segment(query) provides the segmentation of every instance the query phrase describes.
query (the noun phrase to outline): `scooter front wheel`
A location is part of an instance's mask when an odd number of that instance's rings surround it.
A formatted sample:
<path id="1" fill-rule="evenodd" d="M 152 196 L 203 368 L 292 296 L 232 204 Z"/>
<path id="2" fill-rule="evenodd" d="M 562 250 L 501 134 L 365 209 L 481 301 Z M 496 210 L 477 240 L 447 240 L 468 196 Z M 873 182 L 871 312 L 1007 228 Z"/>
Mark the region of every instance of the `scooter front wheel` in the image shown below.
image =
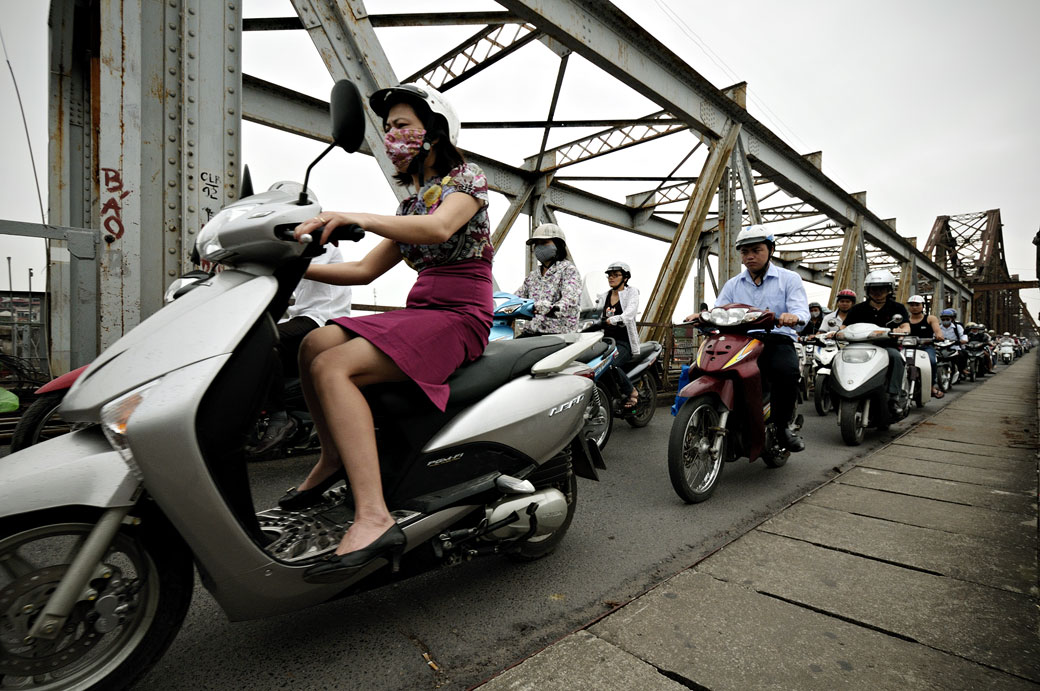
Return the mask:
<path id="1" fill-rule="evenodd" d="M 100 513 L 88 510 L 65 508 L 0 521 L 0 562 L 9 566 L 0 571 L 0 620 L 5 621 L 5 633 L 0 638 L 0 674 L 4 688 L 32 689 L 38 691 L 77 688 L 126 688 L 145 673 L 160 657 L 174 638 L 186 614 L 193 592 L 193 569 L 190 551 L 176 533 L 159 528 L 164 519 L 143 519 L 140 525 L 122 525 L 101 561 L 87 591 L 78 599 L 56 638 L 29 638 L 29 633 L 68 568 L 70 561 L 92 530 Z"/>
<path id="2" fill-rule="evenodd" d="M 831 393 L 828 388 L 827 383 L 827 375 L 823 374 L 817 374 L 815 378 L 813 398 L 816 411 L 821 416 L 827 416 L 833 409 L 833 402 Z"/>
<path id="3" fill-rule="evenodd" d="M 839 406 L 839 424 L 843 441 L 850 446 L 857 446 L 862 443 L 864 436 L 864 430 L 866 422 L 863 418 L 863 412 L 864 400 L 841 399 Z"/>
<path id="4" fill-rule="evenodd" d="M 688 400 L 680 409 L 672 425 L 668 448 L 668 463 L 670 479 L 676 493 L 687 503 L 700 503 L 709 498 L 716 487 L 725 457 L 725 433 L 719 429 L 721 403 L 714 396 L 704 395 Z"/>
<path id="5" fill-rule="evenodd" d="M 57 410 L 68 390 L 59 390 L 38 395 L 33 402 L 20 417 L 13 432 L 10 447 L 11 453 L 24 449 L 37 443 L 66 433 L 72 430 L 72 426 L 58 415 Z"/>

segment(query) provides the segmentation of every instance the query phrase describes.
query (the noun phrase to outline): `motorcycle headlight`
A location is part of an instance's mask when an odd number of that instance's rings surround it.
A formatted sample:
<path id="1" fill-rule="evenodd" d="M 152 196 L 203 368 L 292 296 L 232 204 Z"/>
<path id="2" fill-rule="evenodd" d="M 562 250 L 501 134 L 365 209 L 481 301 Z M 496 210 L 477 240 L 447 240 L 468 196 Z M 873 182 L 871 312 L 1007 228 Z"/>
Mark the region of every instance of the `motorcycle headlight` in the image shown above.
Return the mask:
<path id="1" fill-rule="evenodd" d="M 127 464 L 140 479 L 141 472 L 130 450 L 126 434 L 129 421 L 132 415 L 143 401 L 151 389 L 159 383 L 157 379 L 127 393 L 103 406 L 101 410 L 101 425 L 104 435 L 111 445 L 121 456 Z"/>
<path id="2" fill-rule="evenodd" d="M 701 313 L 701 317 L 702 321 L 707 321 L 718 326 L 731 326 L 746 322 L 750 322 L 757 319 L 761 316 L 762 312 L 745 308 L 715 308 L 709 312 L 707 311 Z"/>
<path id="3" fill-rule="evenodd" d="M 847 363 L 852 363 L 859 364 L 867 362 L 873 357 L 876 351 L 872 349 L 850 348 L 842 351 L 841 354 L 842 360 Z"/>

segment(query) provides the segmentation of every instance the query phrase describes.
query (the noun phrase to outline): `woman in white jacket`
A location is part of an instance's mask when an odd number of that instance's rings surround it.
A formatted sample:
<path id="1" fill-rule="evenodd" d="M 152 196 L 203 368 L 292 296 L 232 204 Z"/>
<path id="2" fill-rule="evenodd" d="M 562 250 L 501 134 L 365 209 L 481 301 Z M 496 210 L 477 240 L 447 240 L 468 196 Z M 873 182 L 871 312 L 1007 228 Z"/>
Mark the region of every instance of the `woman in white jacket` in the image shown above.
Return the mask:
<path id="1" fill-rule="evenodd" d="M 639 310 L 639 290 L 627 284 L 631 277 L 631 269 L 627 263 L 619 261 L 610 263 L 605 272 L 611 289 L 597 296 L 596 307 L 601 310 L 602 319 L 605 324 L 604 335 L 614 339 L 619 354 L 614 370 L 618 376 L 618 384 L 623 394 L 629 396 L 624 407 L 631 408 L 638 402 L 638 393 L 621 367 L 631 360 L 633 354 L 639 351 L 639 343 L 635 320 Z"/>

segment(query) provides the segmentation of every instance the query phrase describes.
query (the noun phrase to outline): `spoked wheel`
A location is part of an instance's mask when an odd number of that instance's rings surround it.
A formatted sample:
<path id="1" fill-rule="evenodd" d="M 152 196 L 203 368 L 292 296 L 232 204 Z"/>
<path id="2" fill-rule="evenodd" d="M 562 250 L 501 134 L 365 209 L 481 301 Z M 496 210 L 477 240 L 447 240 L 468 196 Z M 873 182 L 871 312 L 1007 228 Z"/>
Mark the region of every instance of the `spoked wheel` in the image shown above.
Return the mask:
<path id="1" fill-rule="evenodd" d="M 192 559 L 185 545 L 176 534 L 146 534 L 147 522 L 139 526 L 122 526 L 98 567 L 94 578 L 54 640 L 27 637 L 79 548 L 94 526 L 98 514 L 86 511 L 60 510 L 11 519 L 0 524 L 0 688 L 41 690 L 127 688 L 159 659 L 180 627 L 190 603 L 193 587 Z"/>
<path id="2" fill-rule="evenodd" d="M 669 475 L 675 492 L 687 503 L 699 503 L 709 498 L 716 486 L 724 460 L 726 440 L 724 434 L 720 437 L 719 425 L 721 404 L 714 396 L 699 396 L 687 401 L 680 409 L 672 426 L 669 439 L 668 454 Z"/>
<path id="3" fill-rule="evenodd" d="M 866 422 L 863 418 L 864 399 L 857 400 L 841 399 L 839 406 L 839 424 L 843 441 L 850 446 L 856 446 L 862 443 L 864 436 L 864 430 Z"/>
<path id="4" fill-rule="evenodd" d="M 612 431 L 613 415 L 611 401 L 605 390 L 598 384 L 593 387 L 591 400 L 585 414 L 586 420 L 581 434 L 586 438 L 595 441 L 598 448 L 602 450 L 606 445 Z"/>
<path id="5" fill-rule="evenodd" d="M 19 419 L 13 433 L 10 446 L 11 452 L 18 451 L 40 442 L 69 432 L 74 428 L 72 424 L 62 419 L 57 410 L 68 390 L 60 390 L 38 395 L 31 405 L 26 409 Z"/>
<path id="6" fill-rule="evenodd" d="M 833 401 L 827 385 L 827 375 L 823 374 L 817 374 L 815 378 L 813 396 L 815 408 L 819 416 L 827 416 L 833 409 Z"/>
<path id="7" fill-rule="evenodd" d="M 657 385 L 654 376 L 649 372 L 645 372 L 634 384 L 635 388 L 638 393 L 638 401 L 625 420 L 633 427 L 637 428 L 644 427 L 653 419 L 657 406 Z"/>

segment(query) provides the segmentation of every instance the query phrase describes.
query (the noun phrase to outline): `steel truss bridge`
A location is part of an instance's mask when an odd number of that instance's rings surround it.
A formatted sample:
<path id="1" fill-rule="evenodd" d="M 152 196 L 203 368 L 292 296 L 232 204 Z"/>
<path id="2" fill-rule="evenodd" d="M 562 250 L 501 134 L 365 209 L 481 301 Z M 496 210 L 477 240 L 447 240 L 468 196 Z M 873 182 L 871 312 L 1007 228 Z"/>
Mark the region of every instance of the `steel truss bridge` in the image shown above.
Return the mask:
<path id="1" fill-rule="evenodd" d="M 1020 280 L 1018 275 L 1009 274 L 1006 262 L 1000 212 L 998 208 L 983 212 L 937 216 L 923 250 L 937 265 L 941 266 L 971 288 L 975 292 L 970 318 L 1000 333 L 1007 332 L 1035 336 L 1040 334 L 1036 323 L 1019 295 L 1019 290 L 1040 287 L 1040 281 Z"/>
<path id="2" fill-rule="evenodd" d="M 845 191 L 822 171 L 822 153 L 800 154 L 745 110 L 746 83 L 719 89 L 611 3 L 600 0 L 499 0 L 497 11 L 370 14 L 361 0 L 293 0 L 290 17 L 243 18 L 243 0 L 53 0 L 51 10 L 49 200 L 51 238 L 63 233 L 83 245 L 79 230 L 94 229 L 93 247 L 69 254 L 60 238 L 51 241 L 52 358 L 67 367 L 83 363 L 159 307 L 164 288 L 187 268 L 196 233 L 215 210 L 239 195 L 242 166 L 240 144 L 243 120 L 329 142 L 327 102 L 242 72 L 243 32 L 304 32 L 334 79 L 351 79 L 365 95 L 400 81 L 420 81 L 448 93 L 469 80 L 490 85 L 519 71 L 531 82 L 516 90 L 518 99 L 541 81 L 548 96 L 542 118 L 514 121 L 505 102 L 497 119 L 462 122 L 466 129 L 496 129 L 502 143 L 533 131 L 540 142 L 521 163 L 496 146 L 465 153 L 486 171 L 491 188 L 505 196 L 509 205 L 492 238 L 497 248 L 525 215 L 528 228 L 566 214 L 666 242 L 667 252 L 644 313 L 644 336 L 659 337 L 676 309 L 683 287 L 692 279 L 699 304 L 707 281 L 717 286 L 740 269 L 730 238 L 743 223 L 764 222 L 777 231 L 780 260 L 808 280 L 831 288 L 860 287 L 866 271 L 885 266 L 900 276 L 900 298 L 927 288 L 934 304 L 971 308 L 971 282 L 958 268 L 916 248 L 867 206 L 866 193 Z M 436 40 L 410 42 L 409 55 L 396 55 L 380 40 L 395 26 L 429 33 L 442 26 L 461 27 L 468 38 L 440 50 Z M 608 85 L 601 99 L 585 99 L 581 117 L 557 117 L 557 103 L 592 77 Z M 383 152 L 381 123 L 371 120 L 365 144 L 389 182 L 394 170 Z M 604 117 L 626 102 L 648 105 L 623 117 Z M 419 70 L 401 71 L 394 65 L 415 63 L 419 51 L 433 51 Z M 82 313 L 95 299 L 97 320 L 85 325 Z M 96 270 L 96 294 L 92 296 L 85 266 Z"/>

